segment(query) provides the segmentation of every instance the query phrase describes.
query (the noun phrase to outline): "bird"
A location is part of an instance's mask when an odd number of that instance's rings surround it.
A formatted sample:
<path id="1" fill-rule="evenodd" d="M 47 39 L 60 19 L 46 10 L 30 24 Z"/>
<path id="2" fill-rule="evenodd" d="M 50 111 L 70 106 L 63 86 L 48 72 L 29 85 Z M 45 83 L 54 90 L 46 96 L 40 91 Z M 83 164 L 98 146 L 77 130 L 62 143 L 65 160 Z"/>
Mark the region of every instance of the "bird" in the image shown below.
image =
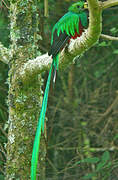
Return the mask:
<path id="1" fill-rule="evenodd" d="M 35 137 L 34 142 L 32 154 L 31 167 L 31 180 L 36 180 L 36 172 L 38 161 L 39 152 L 40 146 L 41 133 L 43 132 L 44 134 L 44 130 L 45 116 L 47 107 L 48 97 L 51 79 L 52 73 L 53 75 L 53 82 L 55 82 L 56 76 L 56 72 L 58 71 L 59 63 L 59 57 L 60 53 L 67 44 L 69 44 L 71 39 L 76 39 L 76 38 L 81 36 L 83 34 L 82 33 L 87 26 L 87 15 L 85 10 L 87 7 L 87 3 L 81 0 L 76 3 L 72 4 L 69 8 L 67 13 L 59 19 L 52 29 L 51 44 L 50 51 L 49 49 L 48 55 L 52 57 L 52 63 L 50 68 L 48 77 L 45 90 L 43 99 L 42 104 L 40 115 L 38 121 L 38 123 Z"/>

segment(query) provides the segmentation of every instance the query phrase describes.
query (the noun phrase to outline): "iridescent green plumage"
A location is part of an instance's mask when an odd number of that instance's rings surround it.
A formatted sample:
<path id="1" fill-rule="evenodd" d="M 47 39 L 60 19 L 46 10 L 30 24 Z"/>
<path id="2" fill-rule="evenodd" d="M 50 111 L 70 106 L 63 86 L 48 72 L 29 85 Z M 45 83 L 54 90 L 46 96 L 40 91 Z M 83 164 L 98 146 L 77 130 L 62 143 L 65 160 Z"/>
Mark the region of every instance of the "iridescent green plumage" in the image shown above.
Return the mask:
<path id="1" fill-rule="evenodd" d="M 78 34 L 79 32 L 79 21 L 81 21 L 83 27 L 86 27 L 87 25 L 87 19 L 86 14 L 85 12 L 81 12 L 81 14 L 76 14 L 72 12 L 69 12 L 65 14 L 55 25 L 52 31 L 51 45 L 53 42 L 53 34 L 55 30 L 57 30 L 57 34 L 59 37 L 60 32 L 64 32 L 64 31 L 68 34 L 66 35 L 73 36 L 74 36 L 76 30 Z"/>
<path id="2" fill-rule="evenodd" d="M 69 8 L 69 12 L 64 15 L 55 25 L 53 28 L 52 32 L 51 43 L 51 47 L 49 52 L 47 53 L 50 55 L 52 55 L 53 60 L 49 73 L 46 85 L 46 89 L 45 89 L 43 101 L 39 119 L 35 138 L 34 143 L 32 155 L 31 168 L 31 180 L 36 180 L 36 172 L 38 160 L 38 157 L 40 146 L 41 131 L 45 132 L 44 131 L 45 117 L 47 106 L 48 97 L 50 85 L 52 71 L 53 69 L 53 80 L 55 81 L 56 70 L 58 70 L 59 58 L 59 54 L 60 52 L 74 35 L 80 36 L 80 24 L 82 29 L 82 27 L 86 27 L 87 23 L 87 17 L 85 12 L 84 11 L 84 3 L 83 1 L 79 1 L 79 2 L 74 4 Z M 81 34 L 82 32 L 83 28 L 82 30 L 81 28 Z"/>
<path id="3" fill-rule="evenodd" d="M 38 124 L 35 138 L 34 143 L 32 155 L 32 159 L 31 164 L 32 164 L 31 169 L 31 180 L 36 180 L 36 172 L 38 160 L 38 157 L 40 145 L 41 129 L 42 129 L 44 133 L 44 124 L 45 116 L 47 105 L 47 103 L 49 91 L 51 76 L 53 65 L 54 64 L 52 64 L 50 69 L 48 78 L 45 91 L 42 105 L 40 116 L 38 122 Z"/>

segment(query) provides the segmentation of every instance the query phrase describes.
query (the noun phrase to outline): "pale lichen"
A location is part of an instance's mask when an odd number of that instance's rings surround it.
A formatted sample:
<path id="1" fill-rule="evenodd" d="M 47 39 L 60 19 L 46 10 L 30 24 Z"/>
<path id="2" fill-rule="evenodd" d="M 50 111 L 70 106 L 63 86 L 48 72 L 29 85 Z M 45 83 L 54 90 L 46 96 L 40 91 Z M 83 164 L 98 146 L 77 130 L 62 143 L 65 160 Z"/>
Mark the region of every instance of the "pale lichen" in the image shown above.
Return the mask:
<path id="1" fill-rule="evenodd" d="M 12 145 L 15 141 L 15 135 L 13 133 L 9 135 L 8 138 L 9 141 Z"/>

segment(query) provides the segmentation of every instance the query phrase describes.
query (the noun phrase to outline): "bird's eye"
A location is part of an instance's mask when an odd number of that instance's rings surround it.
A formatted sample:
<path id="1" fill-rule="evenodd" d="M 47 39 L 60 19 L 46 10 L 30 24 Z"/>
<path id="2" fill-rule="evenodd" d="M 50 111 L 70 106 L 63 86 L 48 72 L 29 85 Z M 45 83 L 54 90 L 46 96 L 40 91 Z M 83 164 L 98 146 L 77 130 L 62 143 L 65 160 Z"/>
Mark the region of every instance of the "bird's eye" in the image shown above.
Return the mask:
<path id="1" fill-rule="evenodd" d="M 80 8 L 79 4 L 77 7 L 78 8 Z"/>

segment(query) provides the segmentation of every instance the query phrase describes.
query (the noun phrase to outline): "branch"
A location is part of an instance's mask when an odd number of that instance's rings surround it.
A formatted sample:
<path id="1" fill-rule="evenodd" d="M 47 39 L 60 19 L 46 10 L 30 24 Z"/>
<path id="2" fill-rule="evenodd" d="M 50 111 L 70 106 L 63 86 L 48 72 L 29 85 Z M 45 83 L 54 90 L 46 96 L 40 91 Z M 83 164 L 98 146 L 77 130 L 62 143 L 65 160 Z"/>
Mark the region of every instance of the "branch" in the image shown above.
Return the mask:
<path id="1" fill-rule="evenodd" d="M 101 34 L 100 37 L 104 39 L 114 41 L 118 41 L 118 37 L 115 37 L 108 35 Z"/>
<path id="2" fill-rule="evenodd" d="M 93 148 L 95 147 L 90 147 L 90 149 L 88 149 L 92 152 L 102 152 L 107 150 L 110 151 L 118 151 L 118 147 L 116 146 L 113 146 L 109 147 L 105 147 L 95 148 L 97 147 Z M 79 148 L 77 147 L 65 147 L 67 148 L 59 147 L 58 146 L 54 148 L 57 150 L 63 151 L 67 150 L 68 151 L 71 150 L 69 151 L 73 150 L 71 151 L 76 150 Z M 50 149 L 52 148 L 47 148 Z"/>
<path id="3" fill-rule="evenodd" d="M 66 47 L 60 54 L 60 59 L 59 61 L 60 65 L 60 69 L 64 68 L 71 63 L 72 63 L 74 57 L 75 57 L 83 53 L 93 46 L 99 38 L 101 33 L 102 27 L 102 10 L 108 7 L 118 5 L 118 0 L 109 0 L 105 2 L 98 2 L 98 0 L 87 0 L 88 4 L 89 14 L 89 26 L 87 30 L 83 33 L 81 37 L 76 39 L 77 40 L 71 40 L 70 44 L 68 48 L 68 52 L 66 51 Z M 41 56 L 36 58 L 36 59 L 28 61 L 26 64 L 24 64 L 19 73 L 18 73 L 20 77 L 19 78 L 23 81 L 30 81 L 33 76 L 44 71 L 49 68 L 52 61 L 51 57 L 48 56 L 48 54 L 45 54 Z M 115 38 L 108 36 L 107 37 L 113 40 Z M 102 35 L 102 37 L 106 38 L 106 37 L 106 35 Z"/>
<path id="4" fill-rule="evenodd" d="M 118 0 L 109 0 L 101 3 L 100 1 L 100 3 L 102 8 L 103 9 L 104 9 L 114 6 L 118 5 Z"/>
<path id="5" fill-rule="evenodd" d="M 3 0 L 2 1 L 4 5 L 5 5 L 7 9 L 10 9 L 7 5 L 5 1 Z"/>
<path id="6" fill-rule="evenodd" d="M 6 47 L 5 48 L 1 42 L 0 43 L 0 61 L 1 61 L 6 64 L 8 64 L 9 61 L 11 56 L 10 53 L 10 52 Z"/>
<path id="7" fill-rule="evenodd" d="M 48 56 L 47 52 L 46 54 L 43 55 L 38 57 L 37 58 L 33 60 L 29 60 L 28 62 L 24 64 L 22 68 L 20 69 L 20 73 L 17 73 L 20 75 L 20 79 L 24 82 L 26 81 L 30 81 L 33 77 L 34 76 L 37 74 L 38 74 L 44 71 L 49 68 L 52 62 L 52 58 Z"/>
<path id="8" fill-rule="evenodd" d="M 83 53 L 87 50 L 94 45 L 99 38 L 101 33 L 102 26 L 101 22 L 102 22 L 101 12 L 102 14 L 101 7 L 97 0 L 87 0 L 88 2 L 89 14 L 90 20 L 88 30 L 87 30 L 83 33 L 81 37 L 75 40 L 71 40 L 71 42 L 68 48 L 68 52 L 65 51 L 67 50 L 63 50 L 60 55 L 60 61 L 59 59 L 60 67 L 61 68 L 65 67 L 64 68 L 70 63 L 72 63 L 74 57 L 75 57 Z M 45 54 L 41 56 L 36 58 L 36 59 L 28 61 L 26 64 L 24 64 L 20 71 L 18 73 L 20 77 L 19 78 L 23 81 L 27 81 L 31 79 L 33 75 L 35 75 L 42 72 L 49 68 L 52 61 L 51 57 L 48 56 L 48 54 Z"/>

